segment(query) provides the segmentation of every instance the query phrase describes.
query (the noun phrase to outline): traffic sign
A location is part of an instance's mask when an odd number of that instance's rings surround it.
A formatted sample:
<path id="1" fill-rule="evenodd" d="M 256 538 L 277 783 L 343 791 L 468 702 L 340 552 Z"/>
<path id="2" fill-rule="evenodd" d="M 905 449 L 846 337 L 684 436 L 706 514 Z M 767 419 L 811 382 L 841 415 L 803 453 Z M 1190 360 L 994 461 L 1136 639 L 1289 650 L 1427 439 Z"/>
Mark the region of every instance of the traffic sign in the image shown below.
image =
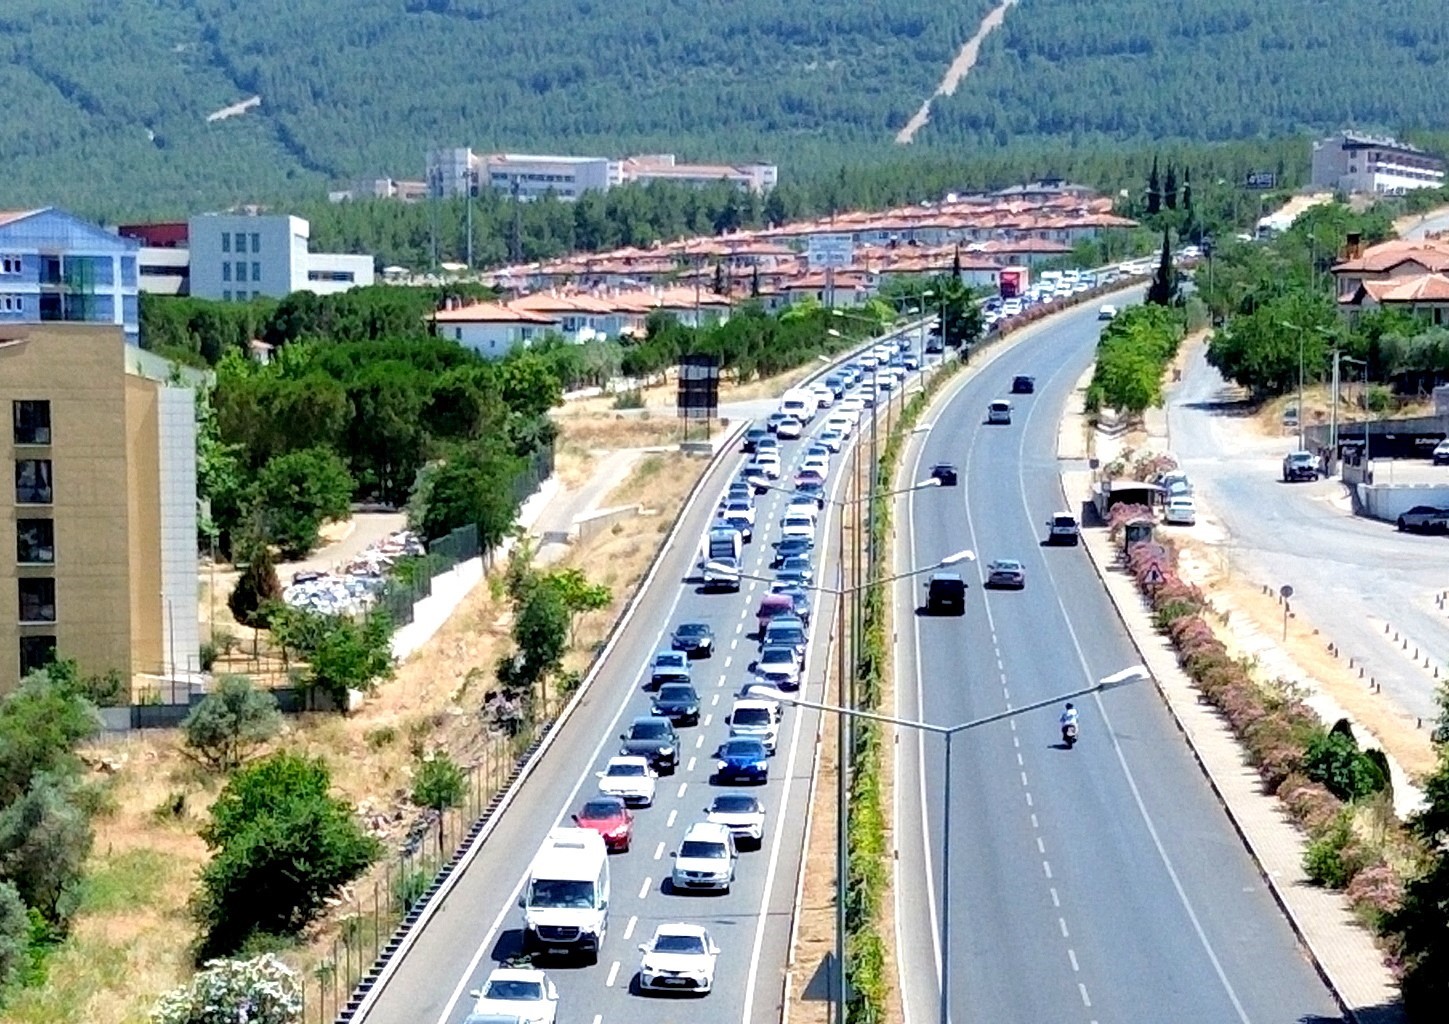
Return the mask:
<path id="1" fill-rule="evenodd" d="M 854 246 L 853 236 L 848 234 L 830 234 L 828 235 L 811 235 L 808 242 L 807 258 L 810 269 L 843 268 L 851 266 L 853 262 Z"/>
<path id="2" fill-rule="evenodd" d="M 1160 565 L 1154 564 L 1149 565 L 1143 579 L 1146 584 L 1153 586 L 1159 585 L 1166 581 Z"/>
<path id="3" fill-rule="evenodd" d="M 1277 177 L 1275 173 L 1264 171 L 1248 173 L 1245 180 L 1245 188 L 1252 190 L 1273 190 L 1277 185 Z"/>
<path id="4" fill-rule="evenodd" d="M 1294 588 L 1290 585 L 1284 584 L 1286 585 L 1281 586 L 1279 591 L 1280 595 L 1284 600 L 1292 597 L 1294 593 Z"/>

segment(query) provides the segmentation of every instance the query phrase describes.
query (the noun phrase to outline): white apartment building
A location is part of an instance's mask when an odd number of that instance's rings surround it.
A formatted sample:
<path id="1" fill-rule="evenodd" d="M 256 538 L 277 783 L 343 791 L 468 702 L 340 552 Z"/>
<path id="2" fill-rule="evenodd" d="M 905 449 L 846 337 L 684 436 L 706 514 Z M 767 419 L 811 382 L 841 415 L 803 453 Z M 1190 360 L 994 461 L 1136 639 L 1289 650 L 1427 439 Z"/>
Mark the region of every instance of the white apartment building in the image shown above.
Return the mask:
<path id="1" fill-rule="evenodd" d="M 665 180 L 700 185 L 724 181 L 759 194 L 773 189 L 778 181 L 778 167 L 768 164 L 718 165 L 680 164 L 673 154 L 642 155 L 614 161 L 603 157 L 513 154 L 478 154 L 465 147 L 428 151 L 425 175 L 429 197 L 440 198 L 477 194 L 486 189 L 534 200 L 550 193 L 562 199 L 575 199 L 589 190 L 603 191 L 626 183 Z"/>
<path id="2" fill-rule="evenodd" d="M 1414 189 L 1442 187 L 1445 183 L 1445 160 L 1415 146 L 1386 137 L 1377 137 L 1346 130 L 1312 144 L 1311 174 L 1312 184 L 1346 193 L 1395 194 Z"/>
<path id="3" fill-rule="evenodd" d="M 193 217 L 188 221 L 189 294 L 200 298 L 243 301 L 263 296 L 279 298 L 304 290 L 319 294 L 333 294 L 374 283 L 373 257 L 366 255 L 310 253 L 308 246 L 311 226 L 305 219 L 289 215 L 207 214 Z"/>

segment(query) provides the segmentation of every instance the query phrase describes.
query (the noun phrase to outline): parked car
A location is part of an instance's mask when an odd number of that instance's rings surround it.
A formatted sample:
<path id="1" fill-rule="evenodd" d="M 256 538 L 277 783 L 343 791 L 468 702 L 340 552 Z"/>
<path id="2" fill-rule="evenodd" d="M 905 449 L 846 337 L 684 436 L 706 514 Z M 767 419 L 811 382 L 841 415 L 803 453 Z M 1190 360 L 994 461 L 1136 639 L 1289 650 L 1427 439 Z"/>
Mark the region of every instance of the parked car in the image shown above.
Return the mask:
<path id="1" fill-rule="evenodd" d="M 1431 533 L 1440 533 L 1449 532 L 1449 509 L 1423 505 L 1410 508 L 1399 515 L 1396 521 L 1397 528 L 1401 531 Z"/>
<path id="2" fill-rule="evenodd" d="M 749 782 L 763 785 L 768 781 L 769 765 L 769 755 L 762 740 L 752 737 L 735 737 L 729 739 L 716 750 L 716 780 L 721 783 Z"/>
<path id="3" fill-rule="evenodd" d="M 930 477 L 941 481 L 941 487 L 955 487 L 958 483 L 958 474 L 955 466 L 948 463 L 939 463 L 931 468 Z"/>
<path id="4" fill-rule="evenodd" d="M 598 832 L 604 840 L 607 849 L 612 852 L 628 852 L 631 843 L 634 818 L 622 798 L 615 796 L 600 796 L 588 799 L 572 818 L 579 827 Z"/>
<path id="5" fill-rule="evenodd" d="M 1034 377 L 1026 375 L 1018 375 L 1013 378 L 1011 390 L 1013 394 L 1030 394 L 1034 393 L 1035 381 Z"/>
<path id="6" fill-rule="evenodd" d="M 1114 305 L 1109 304 L 1105 304 L 1099 307 L 1098 316 L 1098 321 L 1110 321 L 1116 317 L 1118 310 Z"/>
<path id="7" fill-rule="evenodd" d="M 707 623 L 692 622 L 679 625 L 672 634 L 672 645 L 674 650 L 683 652 L 692 657 L 702 658 L 711 656 L 713 650 L 714 636 L 712 628 Z"/>
<path id="8" fill-rule="evenodd" d="M 1195 524 L 1195 504 L 1193 498 L 1187 495 L 1179 495 L 1167 498 L 1163 508 L 1163 520 L 1164 524 L 1190 526 Z"/>
<path id="9" fill-rule="evenodd" d="M 1025 573 L 1023 564 L 1019 561 L 1014 559 L 999 559 L 990 563 L 987 568 L 986 586 L 993 587 L 1023 589 L 1025 585 Z"/>
<path id="10" fill-rule="evenodd" d="M 620 735 L 620 755 L 645 758 L 652 770 L 662 773 L 666 768 L 671 775 L 678 766 L 680 757 L 680 745 L 678 735 L 670 719 L 655 715 L 635 717 L 628 731 Z"/>
<path id="11" fill-rule="evenodd" d="M 1431 457 L 1432 459 L 1432 464 L 1436 466 L 1449 465 L 1449 440 L 1445 440 L 1440 442 L 1433 450 Z"/>
<path id="12" fill-rule="evenodd" d="M 1282 478 L 1284 482 L 1311 481 L 1318 479 L 1319 467 L 1319 459 L 1314 453 L 1306 451 L 1294 451 L 1285 456 L 1282 463 Z"/>

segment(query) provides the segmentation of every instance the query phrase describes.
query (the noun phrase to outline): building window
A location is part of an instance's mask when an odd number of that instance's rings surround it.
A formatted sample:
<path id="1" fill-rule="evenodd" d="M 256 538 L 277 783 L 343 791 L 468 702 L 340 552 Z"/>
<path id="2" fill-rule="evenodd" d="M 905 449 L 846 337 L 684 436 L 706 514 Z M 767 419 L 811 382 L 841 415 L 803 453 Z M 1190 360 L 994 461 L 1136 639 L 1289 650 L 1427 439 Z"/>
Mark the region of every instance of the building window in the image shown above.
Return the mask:
<path id="1" fill-rule="evenodd" d="M 24 505 L 31 504 L 49 505 L 53 502 L 52 463 L 50 459 L 22 459 L 15 462 L 16 504 Z"/>
<path id="2" fill-rule="evenodd" d="M 231 237 L 229 233 L 223 232 L 221 235 L 221 249 L 223 253 L 230 253 L 231 249 L 230 243 Z"/>
<path id="3" fill-rule="evenodd" d="M 54 661 L 57 648 L 57 638 L 53 635 L 32 635 L 19 638 L 20 675 L 22 679 L 34 672 L 44 669 Z"/>
<path id="4" fill-rule="evenodd" d="M 260 238 L 259 233 L 253 232 L 250 235 L 251 253 L 255 254 L 259 254 L 260 250 Z"/>
<path id="5" fill-rule="evenodd" d="M 222 278 L 223 282 L 231 282 L 231 270 L 232 264 L 228 261 L 224 261 L 222 264 Z"/>
<path id="6" fill-rule="evenodd" d="M 17 563 L 23 565 L 53 565 L 55 561 L 54 542 L 54 521 L 50 519 L 18 519 L 17 524 Z"/>
<path id="7" fill-rule="evenodd" d="M 234 245 L 236 253 L 243 254 L 247 253 L 246 242 L 246 234 L 238 231 L 235 235 L 235 240 Z"/>
<path id="8" fill-rule="evenodd" d="M 21 257 L 12 255 L 0 256 L 0 273 L 11 275 L 21 274 L 22 270 L 22 262 Z"/>
<path id="9" fill-rule="evenodd" d="M 251 279 L 254 283 L 260 281 L 260 262 L 254 260 L 251 264 Z"/>
<path id="10" fill-rule="evenodd" d="M 228 302 L 232 300 L 232 291 L 229 289 L 223 291 L 223 300 Z"/>
<path id="11" fill-rule="evenodd" d="M 23 578 L 18 580 L 19 606 L 19 620 L 21 624 L 56 622 L 56 582 L 54 578 L 45 577 Z"/>
<path id="12" fill-rule="evenodd" d="M 51 413 L 49 400 L 19 400 L 13 402 L 13 436 L 15 445 L 49 445 L 51 441 Z"/>
<path id="13" fill-rule="evenodd" d="M 244 282 L 248 280 L 247 271 L 247 263 L 244 261 L 237 261 L 235 265 L 235 280 L 239 282 Z"/>

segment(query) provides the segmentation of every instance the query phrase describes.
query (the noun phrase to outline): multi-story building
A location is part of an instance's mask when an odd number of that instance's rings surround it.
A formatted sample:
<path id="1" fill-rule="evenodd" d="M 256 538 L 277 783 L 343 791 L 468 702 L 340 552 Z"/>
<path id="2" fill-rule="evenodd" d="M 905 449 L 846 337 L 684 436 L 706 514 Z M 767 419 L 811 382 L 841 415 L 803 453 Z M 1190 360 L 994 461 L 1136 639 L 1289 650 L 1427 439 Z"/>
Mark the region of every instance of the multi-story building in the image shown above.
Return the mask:
<path id="1" fill-rule="evenodd" d="M 774 188 L 778 180 L 778 167 L 769 164 L 715 165 L 680 164 L 673 154 L 640 155 L 619 160 L 598 157 L 510 154 L 477 155 L 469 148 L 447 148 L 428 152 L 425 176 L 429 195 L 435 198 L 457 197 L 489 190 L 516 195 L 524 199 L 534 199 L 550 194 L 562 199 L 576 199 L 587 191 L 603 191 L 627 183 L 665 180 L 700 185 L 727 182 L 760 194 Z"/>
<path id="2" fill-rule="evenodd" d="M 195 397 L 170 364 L 128 343 L 120 325 L 46 323 L 0 326 L 0 405 L 7 421 L 0 428 L 0 461 L 7 465 L 0 506 L 0 694 L 55 655 L 76 660 L 85 674 L 119 671 L 130 680 L 139 675 L 172 681 L 199 670 Z"/>
<path id="3" fill-rule="evenodd" d="M 1360 193 L 1396 194 L 1413 189 L 1442 187 L 1445 183 L 1445 160 L 1415 146 L 1386 137 L 1376 137 L 1346 130 L 1312 144 L 1311 177 L 1313 185 L 1351 194 Z"/>
<path id="4" fill-rule="evenodd" d="M 190 295 L 203 298 L 240 301 L 264 296 L 279 298 L 304 290 L 319 294 L 332 294 L 375 283 L 374 259 L 367 255 L 310 253 L 309 248 L 310 225 L 305 219 L 289 215 L 217 214 L 194 216 L 188 222 Z"/>
<path id="5" fill-rule="evenodd" d="M 120 328 L 127 343 L 139 344 L 138 273 L 138 244 L 59 210 L 48 208 L 0 213 L 0 326 L 28 323 L 73 322 L 114 325 Z"/>

